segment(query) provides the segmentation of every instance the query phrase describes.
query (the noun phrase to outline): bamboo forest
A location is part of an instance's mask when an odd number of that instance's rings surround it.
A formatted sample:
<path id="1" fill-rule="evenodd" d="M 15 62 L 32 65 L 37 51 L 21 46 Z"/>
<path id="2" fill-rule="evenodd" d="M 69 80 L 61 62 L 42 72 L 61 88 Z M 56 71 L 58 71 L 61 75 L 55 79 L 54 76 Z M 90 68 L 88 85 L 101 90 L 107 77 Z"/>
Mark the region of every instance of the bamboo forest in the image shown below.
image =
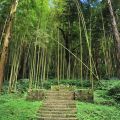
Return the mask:
<path id="1" fill-rule="evenodd" d="M 0 120 L 120 120 L 120 0 L 0 0 Z"/>

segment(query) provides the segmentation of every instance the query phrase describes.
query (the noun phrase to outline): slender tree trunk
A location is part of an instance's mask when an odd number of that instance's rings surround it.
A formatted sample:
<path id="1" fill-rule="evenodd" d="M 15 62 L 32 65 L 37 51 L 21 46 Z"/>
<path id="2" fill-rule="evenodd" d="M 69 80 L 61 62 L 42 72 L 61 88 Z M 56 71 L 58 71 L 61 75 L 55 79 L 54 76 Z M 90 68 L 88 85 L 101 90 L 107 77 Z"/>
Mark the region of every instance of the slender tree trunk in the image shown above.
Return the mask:
<path id="1" fill-rule="evenodd" d="M 5 32 L 5 36 L 3 40 L 3 47 L 1 52 L 0 65 L 0 92 L 2 90 L 2 86 L 4 74 L 4 71 L 7 59 L 8 49 L 10 40 L 11 32 L 12 24 L 15 12 L 16 12 L 16 9 L 18 4 L 18 0 L 14 0 L 14 2 L 12 3 L 10 12 L 8 21 L 7 22 L 5 29 L 6 29 Z"/>
<path id="2" fill-rule="evenodd" d="M 118 76 L 120 79 L 120 39 L 119 32 L 117 26 L 116 20 L 115 17 L 112 6 L 111 1 L 112 0 L 108 0 L 109 9 L 112 21 L 113 30 L 116 41 L 117 45 L 117 57 L 118 63 L 117 68 Z"/>

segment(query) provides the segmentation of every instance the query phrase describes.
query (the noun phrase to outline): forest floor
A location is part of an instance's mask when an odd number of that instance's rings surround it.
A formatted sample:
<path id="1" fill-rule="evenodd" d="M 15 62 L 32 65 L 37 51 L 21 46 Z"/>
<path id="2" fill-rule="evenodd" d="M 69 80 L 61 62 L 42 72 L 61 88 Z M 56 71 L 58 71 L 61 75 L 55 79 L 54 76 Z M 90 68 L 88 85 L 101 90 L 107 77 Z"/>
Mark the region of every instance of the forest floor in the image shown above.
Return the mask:
<path id="1" fill-rule="evenodd" d="M 107 89 L 102 88 L 96 89 L 94 93 L 95 96 L 94 97 L 95 103 L 91 103 L 77 102 L 78 116 L 79 119 L 82 120 L 119 120 L 120 118 L 120 104 L 116 103 L 115 100 L 110 97 L 106 95 L 108 87 L 112 86 L 119 83 L 116 82 L 120 82 L 120 81 L 105 81 L 104 83 L 104 87 Z M 37 110 L 39 109 L 42 104 L 42 102 L 35 101 L 35 102 L 26 101 L 26 95 L 20 94 L 21 95 L 15 94 L 4 94 L 0 96 L 0 120 L 29 120 L 30 118 L 34 118 Z"/>

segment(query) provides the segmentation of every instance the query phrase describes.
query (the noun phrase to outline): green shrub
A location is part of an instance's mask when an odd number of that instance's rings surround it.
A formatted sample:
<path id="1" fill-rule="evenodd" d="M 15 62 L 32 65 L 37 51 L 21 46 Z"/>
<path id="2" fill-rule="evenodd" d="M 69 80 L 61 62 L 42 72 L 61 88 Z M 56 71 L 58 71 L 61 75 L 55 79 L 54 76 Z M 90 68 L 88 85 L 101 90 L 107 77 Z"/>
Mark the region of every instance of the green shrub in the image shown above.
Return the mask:
<path id="1" fill-rule="evenodd" d="M 17 91 L 21 92 L 22 93 L 27 92 L 27 91 L 29 87 L 29 79 L 21 79 L 17 81 L 16 88 L 17 86 Z"/>
<path id="2" fill-rule="evenodd" d="M 75 86 L 79 88 L 81 87 L 81 83 L 80 80 L 60 80 L 59 83 L 60 84 L 64 85 Z M 46 89 L 50 89 L 52 85 L 58 85 L 58 81 L 55 79 L 51 79 L 49 80 L 44 82 L 44 88 Z M 87 80 L 83 80 L 83 86 L 86 87 L 90 87 L 91 86 L 90 81 Z"/>
<path id="3" fill-rule="evenodd" d="M 116 80 L 112 79 L 114 80 L 100 80 L 100 83 L 98 87 L 97 88 L 97 89 L 102 90 L 108 90 L 112 88 L 118 84 L 120 84 L 120 80 Z"/>
<path id="4" fill-rule="evenodd" d="M 108 95 L 115 99 L 116 101 L 120 101 L 120 83 L 114 86 L 108 90 Z"/>
<path id="5" fill-rule="evenodd" d="M 52 91 L 53 90 L 58 90 L 56 91 L 63 90 L 68 90 L 72 91 L 78 88 L 75 87 L 77 86 L 73 86 L 60 84 L 59 86 L 57 85 L 55 85 L 51 86 Z"/>
<path id="6" fill-rule="evenodd" d="M 27 91 L 29 87 L 29 79 L 21 79 L 17 80 L 17 85 L 16 83 L 17 91 L 22 93 L 27 92 Z M 59 84 L 65 85 L 74 86 L 78 88 L 82 87 L 81 86 L 81 80 L 69 80 L 65 79 L 67 80 L 61 80 L 60 79 Z M 58 80 L 56 79 L 51 79 L 44 81 L 43 85 L 44 89 L 49 89 L 52 87 L 50 86 L 58 85 Z M 83 86 L 86 87 L 90 87 L 91 85 L 90 81 L 88 80 L 83 80 Z M 5 84 L 4 82 L 4 93 L 7 93 L 8 91 L 8 87 L 9 85 L 8 80 Z"/>
<path id="7" fill-rule="evenodd" d="M 18 81 L 17 79 L 16 87 L 17 91 L 21 93 L 27 92 L 27 91 L 29 87 L 29 79 L 19 79 Z M 5 81 L 3 87 L 3 94 L 8 93 L 8 91 L 9 81 Z M 16 92 L 16 91 L 15 90 L 15 92 Z"/>

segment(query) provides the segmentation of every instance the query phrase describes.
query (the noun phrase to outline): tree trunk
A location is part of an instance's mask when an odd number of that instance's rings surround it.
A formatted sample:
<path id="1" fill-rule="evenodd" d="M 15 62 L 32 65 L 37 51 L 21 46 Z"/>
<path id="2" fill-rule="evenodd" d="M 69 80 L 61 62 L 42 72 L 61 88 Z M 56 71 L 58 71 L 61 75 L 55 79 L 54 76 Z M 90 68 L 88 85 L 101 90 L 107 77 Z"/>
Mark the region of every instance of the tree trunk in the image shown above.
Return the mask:
<path id="1" fill-rule="evenodd" d="M 118 73 L 117 72 L 119 79 L 120 77 L 120 39 L 119 32 L 117 26 L 116 20 L 115 17 L 112 6 L 111 1 L 112 0 L 108 0 L 109 9 L 112 21 L 112 25 L 114 34 L 116 40 L 117 48 L 117 61 L 118 59 L 117 71 Z"/>
<path id="2" fill-rule="evenodd" d="M 70 49 L 69 46 L 69 35 L 67 31 L 66 33 L 63 29 L 59 28 L 59 29 L 61 32 L 63 36 L 65 44 L 65 47 L 68 49 L 65 49 L 65 56 L 67 67 L 68 69 L 69 61 L 69 54 L 68 50 Z"/>
<path id="3" fill-rule="evenodd" d="M 18 0 L 14 0 L 13 4 L 12 2 L 10 13 L 9 16 L 5 29 L 5 36 L 3 40 L 3 47 L 1 52 L 0 65 L 0 92 L 2 90 L 2 86 L 4 75 L 4 71 L 7 59 L 8 49 L 10 40 L 11 32 L 12 24 L 15 12 L 16 12 L 16 9 L 18 4 Z"/>

